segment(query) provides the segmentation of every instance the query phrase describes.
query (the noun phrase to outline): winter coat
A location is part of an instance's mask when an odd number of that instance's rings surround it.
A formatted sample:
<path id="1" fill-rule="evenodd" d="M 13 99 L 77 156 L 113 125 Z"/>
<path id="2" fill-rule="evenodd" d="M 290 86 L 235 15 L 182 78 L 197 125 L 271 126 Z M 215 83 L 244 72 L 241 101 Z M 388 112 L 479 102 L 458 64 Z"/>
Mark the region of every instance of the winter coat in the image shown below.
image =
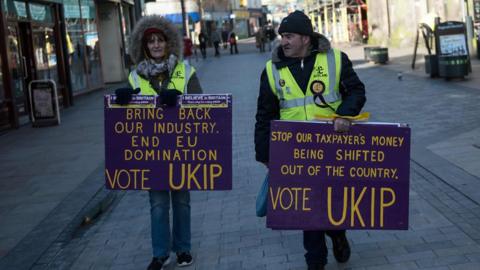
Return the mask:
<path id="1" fill-rule="evenodd" d="M 269 160 L 270 121 L 280 119 L 280 112 L 279 101 L 276 95 L 272 92 L 265 69 L 264 69 L 261 75 L 260 89 L 257 104 L 257 108 L 255 130 L 255 143 L 256 161 L 267 163 Z M 308 56 L 303 59 L 303 70 L 301 66 L 302 59 L 298 58 L 289 58 L 284 55 L 281 46 L 277 46 L 272 53 L 272 63 L 279 69 L 284 67 L 288 67 L 300 88 L 305 92 L 314 64 L 317 53 L 326 53 L 331 47 L 330 43 L 324 35 L 317 34 L 312 41 L 312 48 Z M 342 96 L 342 101 L 335 114 L 347 116 L 354 116 L 359 114 L 366 100 L 364 83 L 362 83 L 353 69 L 352 64 L 347 55 L 342 52 L 341 59 L 340 92 Z"/>
<path id="2" fill-rule="evenodd" d="M 183 58 L 183 39 L 175 25 L 163 17 L 156 15 L 149 15 L 141 18 L 136 24 L 132 32 L 130 39 L 129 54 L 133 62 L 137 64 L 146 59 L 146 55 L 143 46 L 143 36 L 146 29 L 153 28 L 161 29 L 167 40 L 167 50 L 170 54 L 174 54 L 178 59 L 179 63 Z M 190 78 L 187 86 L 189 94 L 202 93 L 202 90 L 198 79 L 195 72 Z M 151 78 L 143 78 L 148 80 Z"/>

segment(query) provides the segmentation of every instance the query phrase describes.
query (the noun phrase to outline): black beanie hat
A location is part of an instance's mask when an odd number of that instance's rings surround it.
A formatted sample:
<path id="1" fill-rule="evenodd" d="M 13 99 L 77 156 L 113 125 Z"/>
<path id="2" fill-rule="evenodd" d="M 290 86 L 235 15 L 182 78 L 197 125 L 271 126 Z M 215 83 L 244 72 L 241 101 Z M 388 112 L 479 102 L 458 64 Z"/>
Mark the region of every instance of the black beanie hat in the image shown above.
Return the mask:
<path id="1" fill-rule="evenodd" d="M 314 34 L 312 25 L 311 21 L 303 12 L 296 10 L 283 19 L 278 29 L 278 33 L 281 34 L 285 32 L 290 33 L 296 33 L 301 35 L 310 36 Z"/>

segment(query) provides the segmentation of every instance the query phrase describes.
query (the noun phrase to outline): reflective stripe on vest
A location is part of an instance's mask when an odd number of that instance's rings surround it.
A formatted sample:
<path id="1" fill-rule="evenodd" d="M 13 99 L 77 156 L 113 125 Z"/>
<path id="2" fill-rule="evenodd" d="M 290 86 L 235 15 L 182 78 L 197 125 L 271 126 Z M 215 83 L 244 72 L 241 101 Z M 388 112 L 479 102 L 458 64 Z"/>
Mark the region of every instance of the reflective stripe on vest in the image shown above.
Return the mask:
<path id="1" fill-rule="evenodd" d="M 178 63 L 175 68 L 171 75 L 171 79 L 167 88 L 170 89 L 176 89 L 184 94 L 188 93 L 188 83 L 191 77 L 195 72 L 194 68 L 188 64 L 184 63 Z M 136 70 L 133 70 L 129 76 L 129 81 L 131 86 L 135 89 L 140 88 L 140 95 L 157 95 L 157 93 L 151 86 L 148 80 L 143 78 L 137 74 Z"/>
<path id="2" fill-rule="evenodd" d="M 312 93 L 310 89 L 313 82 L 321 81 L 329 90 L 325 89 L 323 96 L 326 102 L 335 109 L 341 104 L 341 96 L 339 92 L 339 79 L 341 70 L 341 55 L 339 50 L 330 49 L 326 54 L 317 54 L 308 85 L 305 93 L 301 90 L 287 67 L 278 70 L 271 61 L 267 62 L 266 70 L 272 92 L 279 98 L 280 112 L 281 119 L 290 119 L 292 117 L 298 120 L 309 120 L 314 118 L 314 114 L 331 114 L 334 112 L 329 108 L 321 108 L 315 105 Z"/>

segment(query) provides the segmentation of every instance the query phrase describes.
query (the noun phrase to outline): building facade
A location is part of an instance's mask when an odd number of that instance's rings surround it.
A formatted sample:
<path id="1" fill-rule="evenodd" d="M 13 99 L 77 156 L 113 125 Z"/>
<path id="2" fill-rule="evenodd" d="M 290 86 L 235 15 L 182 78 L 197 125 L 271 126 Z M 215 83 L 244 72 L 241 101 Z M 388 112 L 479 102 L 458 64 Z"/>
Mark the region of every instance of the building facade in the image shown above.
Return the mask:
<path id="1" fill-rule="evenodd" d="M 28 85 L 33 80 L 53 80 L 57 87 L 60 106 L 64 108 L 74 105 L 74 96 L 104 87 L 104 82 L 113 82 L 125 80 L 128 73 L 128 63 L 126 55 L 126 45 L 135 14 L 134 0 L 116 0 L 103 1 L 85 0 L 0 0 L 0 126 L 0 130 L 15 128 L 30 122 L 30 102 L 28 92 Z"/>
<path id="2" fill-rule="evenodd" d="M 433 26 L 433 21 L 435 17 L 439 17 L 441 22 L 450 21 L 465 21 L 465 16 L 473 16 L 474 10 L 474 0 L 378 0 L 368 0 L 368 6 L 373 8 L 368 9 L 368 15 L 370 27 L 370 43 L 379 45 L 406 46 L 414 44 L 417 28 L 420 23 L 426 23 Z"/>

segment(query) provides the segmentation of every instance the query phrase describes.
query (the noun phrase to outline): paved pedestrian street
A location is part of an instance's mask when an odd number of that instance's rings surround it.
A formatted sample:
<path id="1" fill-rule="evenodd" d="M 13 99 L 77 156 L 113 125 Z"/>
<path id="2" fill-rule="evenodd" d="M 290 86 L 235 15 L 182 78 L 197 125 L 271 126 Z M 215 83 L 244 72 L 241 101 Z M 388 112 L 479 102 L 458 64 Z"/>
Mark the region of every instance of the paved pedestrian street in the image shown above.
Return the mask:
<path id="1" fill-rule="evenodd" d="M 445 81 L 441 79 L 432 79 L 422 72 L 406 72 L 399 80 L 394 50 L 391 55 L 391 65 L 376 65 L 363 61 L 363 47 L 342 47 L 349 55 L 360 78 L 366 85 L 367 101 L 364 111 L 371 112 L 371 121 L 408 123 L 412 131 L 410 183 L 409 231 L 382 231 L 364 230 L 346 231 L 353 252 L 348 263 L 340 264 L 334 260 L 328 237 L 329 254 L 326 269 L 382 270 L 387 269 L 436 269 L 441 270 L 480 269 L 480 87 L 464 86 L 462 81 Z M 256 195 L 266 173 L 266 168 L 255 160 L 253 137 L 260 74 L 270 54 L 261 54 L 251 49 L 242 51 L 237 55 L 223 55 L 218 58 L 211 57 L 199 62 L 192 61 L 198 68 L 199 78 L 205 93 L 232 93 L 233 100 L 233 189 L 229 191 L 191 192 L 192 232 L 192 252 L 195 263 L 182 269 L 234 270 L 239 269 L 257 270 L 306 269 L 301 231 L 273 231 L 265 227 L 265 218 L 255 217 L 255 203 Z M 51 244 L 34 263 L 33 269 L 145 269 L 151 260 L 150 223 L 148 193 L 140 191 L 114 191 L 116 195 L 112 204 L 90 225 L 77 228 L 69 241 L 56 246 Z M 172 263 L 165 269 L 180 269 Z M 95 145 L 95 153 L 104 145 Z M 100 100 L 103 93 L 94 93 Z M 76 106 L 68 110 L 81 110 Z"/>

